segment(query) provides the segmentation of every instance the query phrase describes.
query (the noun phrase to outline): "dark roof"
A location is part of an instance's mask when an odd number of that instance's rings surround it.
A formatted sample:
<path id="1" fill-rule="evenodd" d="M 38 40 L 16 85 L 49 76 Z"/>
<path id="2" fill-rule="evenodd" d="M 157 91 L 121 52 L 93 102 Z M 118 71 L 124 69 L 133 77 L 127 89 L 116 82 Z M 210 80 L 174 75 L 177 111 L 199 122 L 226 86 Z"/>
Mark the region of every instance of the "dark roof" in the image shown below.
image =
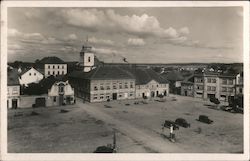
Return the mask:
<path id="1" fill-rule="evenodd" d="M 69 72 L 69 77 L 74 78 L 89 79 L 96 80 L 115 79 L 136 79 L 136 84 L 146 84 L 152 80 L 154 80 L 158 82 L 159 83 L 169 83 L 168 81 L 151 69 L 146 69 L 134 67 L 124 66 L 119 66 L 107 65 L 103 65 L 105 66 L 100 66 L 93 70 L 89 72 L 78 71 L 74 71 L 70 73 Z"/>
<path id="2" fill-rule="evenodd" d="M 11 69 L 8 69 L 7 74 L 7 84 L 10 85 L 19 85 L 19 81 L 18 70 L 15 68 Z"/>
<path id="3" fill-rule="evenodd" d="M 173 72 L 166 73 L 162 73 L 161 76 L 162 76 L 166 79 L 170 81 L 180 81 L 184 80 L 184 78 L 180 72 L 176 71 L 171 71 Z"/>
<path id="4" fill-rule="evenodd" d="M 59 58 L 57 57 L 45 57 L 39 61 L 41 62 L 39 63 L 46 64 L 65 64 L 65 62 Z"/>
<path id="5" fill-rule="evenodd" d="M 138 68 L 137 68 L 133 71 L 135 72 L 132 71 L 133 74 L 136 79 L 136 84 L 140 85 L 142 84 L 146 84 L 151 81 L 153 80 L 157 81 L 157 82 L 162 84 L 167 83 L 169 83 L 168 80 L 164 79 L 164 77 L 163 77 L 151 69 L 150 68 L 146 69 L 140 68 L 142 69 Z"/>
<path id="6" fill-rule="evenodd" d="M 131 74 L 126 71 L 121 69 L 121 68 L 113 66 L 100 66 L 94 69 L 89 72 L 77 71 L 70 72 L 68 76 L 74 78 L 90 79 L 93 80 L 101 80 L 118 79 L 134 79 L 134 78 Z"/>
<path id="7" fill-rule="evenodd" d="M 46 89 L 47 90 L 51 88 L 53 84 L 60 81 L 64 81 L 64 82 L 68 79 L 64 76 L 54 76 L 52 75 L 48 77 L 41 80 L 39 83 L 43 89 Z"/>
<path id="8" fill-rule="evenodd" d="M 194 75 L 190 75 L 190 76 L 185 78 L 182 82 L 183 83 L 194 83 Z"/>

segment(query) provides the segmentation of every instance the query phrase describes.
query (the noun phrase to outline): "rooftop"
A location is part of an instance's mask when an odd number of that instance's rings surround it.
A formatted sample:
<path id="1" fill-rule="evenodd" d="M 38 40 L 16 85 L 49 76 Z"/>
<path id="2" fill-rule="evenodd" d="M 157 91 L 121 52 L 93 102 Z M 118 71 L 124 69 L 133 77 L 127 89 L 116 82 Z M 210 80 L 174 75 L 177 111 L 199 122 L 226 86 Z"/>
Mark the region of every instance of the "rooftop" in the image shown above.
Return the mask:
<path id="1" fill-rule="evenodd" d="M 57 57 L 45 57 L 39 61 L 39 63 L 46 64 L 65 64 L 65 62 L 59 58 Z"/>

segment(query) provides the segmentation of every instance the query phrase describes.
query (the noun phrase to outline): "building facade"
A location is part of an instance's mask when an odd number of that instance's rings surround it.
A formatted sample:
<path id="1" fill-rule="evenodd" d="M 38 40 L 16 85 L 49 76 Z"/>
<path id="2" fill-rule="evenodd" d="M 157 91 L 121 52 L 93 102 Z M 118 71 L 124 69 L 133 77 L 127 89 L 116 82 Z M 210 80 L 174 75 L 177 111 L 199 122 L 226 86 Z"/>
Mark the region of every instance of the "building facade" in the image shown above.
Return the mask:
<path id="1" fill-rule="evenodd" d="M 29 70 L 24 70 L 19 73 L 20 77 L 19 75 L 19 81 L 21 85 L 25 85 L 26 86 L 31 83 L 37 83 L 44 78 L 43 74 L 37 70 L 32 67 L 33 68 L 27 69 Z"/>
<path id="2" fill-rule="evenodd" d="M 237 84 L 236 79 L 236 75 L 228 74 L 222 74 L 210 72 L 204 72 L 201 74 L 195 74 L 194 77 L 194 97 L 200 97 L 198 98 L 208 99 L 213 97 L 223 101 L 229 101 L 235 98 L 236 94 L 236 90 Z"/>
<path id="3" fill-rule="evenodd" d="M 7 74 L 8 72 L 7 81 L 8 79 L 7 86 L 7 108 L 13 108 L 15 109 L 19 107 L 20 101 L 20 86 L 18 78 L 18 73 L 17 69 L 15 69 L 11 68 L 13 69 L 8 69 L 8 70 Z"/>
<path id="4" fill-rule="evenodd" d="M 44 69 L 45 77 L 47 77 L 51 75 L 55 76 L 62 75 L 68 74 L 67 73 L 67 64 L 58 64 L 54 63 L 56 64 L 46 64 L 44 65 Z"/>
<path id="5" fill-rule="evenodd" d="M 58 81 L 60 82 L 55 82 L 48 91 L 48 100 L 50 100 L 48 104 L 50 104 L 47 106 L 57 106 L 73 104 L 75 103 L 74 90 L 71 86 L 68 81 L 64 82 L 65 81 Z"/>

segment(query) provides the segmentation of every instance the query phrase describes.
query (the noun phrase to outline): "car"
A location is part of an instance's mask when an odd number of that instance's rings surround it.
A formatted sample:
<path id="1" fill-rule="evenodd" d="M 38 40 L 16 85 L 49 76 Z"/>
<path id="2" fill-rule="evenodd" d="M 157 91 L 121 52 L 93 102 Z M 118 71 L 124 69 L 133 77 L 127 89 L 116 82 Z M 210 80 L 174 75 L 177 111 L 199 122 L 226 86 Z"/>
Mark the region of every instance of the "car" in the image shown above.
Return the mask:
<path id="1" fill-rule="evenodd" d="M 179 126 L 178 125 L 177 126 L 175 122 L 167 120 L 166 119 L 163 125 L 165 127 L 170 128 L 171 125 L 173 125 L 173 130 L 179 130 Z"/>
<path id="2" fill-rule="evenodd" d="M 185 119 L 181 118 L 177 118 L 175 121 L 175 125 L 176 124 L 185 128 L 190 127 L 190 125 Z"/>
<path id="3" fill-rule="evenodd" d="M 209 119 L 208 116 L 204 115 L 200 115 L 198 121 L 209 124 L 213 123 L 213 120 Z"/>

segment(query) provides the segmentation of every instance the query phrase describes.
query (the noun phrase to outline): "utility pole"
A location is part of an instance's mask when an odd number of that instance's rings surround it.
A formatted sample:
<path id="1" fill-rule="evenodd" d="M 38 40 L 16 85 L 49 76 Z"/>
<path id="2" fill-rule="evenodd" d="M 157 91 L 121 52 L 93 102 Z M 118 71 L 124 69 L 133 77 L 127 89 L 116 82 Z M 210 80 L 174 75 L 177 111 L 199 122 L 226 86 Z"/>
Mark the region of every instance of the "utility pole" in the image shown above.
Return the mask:
<path id="1" fill-rule="evenodd" d="M 117 152 L 116 141 L 116 132 L 114 128 L 113 131 L 113 153 L 116 153 Z"/>

